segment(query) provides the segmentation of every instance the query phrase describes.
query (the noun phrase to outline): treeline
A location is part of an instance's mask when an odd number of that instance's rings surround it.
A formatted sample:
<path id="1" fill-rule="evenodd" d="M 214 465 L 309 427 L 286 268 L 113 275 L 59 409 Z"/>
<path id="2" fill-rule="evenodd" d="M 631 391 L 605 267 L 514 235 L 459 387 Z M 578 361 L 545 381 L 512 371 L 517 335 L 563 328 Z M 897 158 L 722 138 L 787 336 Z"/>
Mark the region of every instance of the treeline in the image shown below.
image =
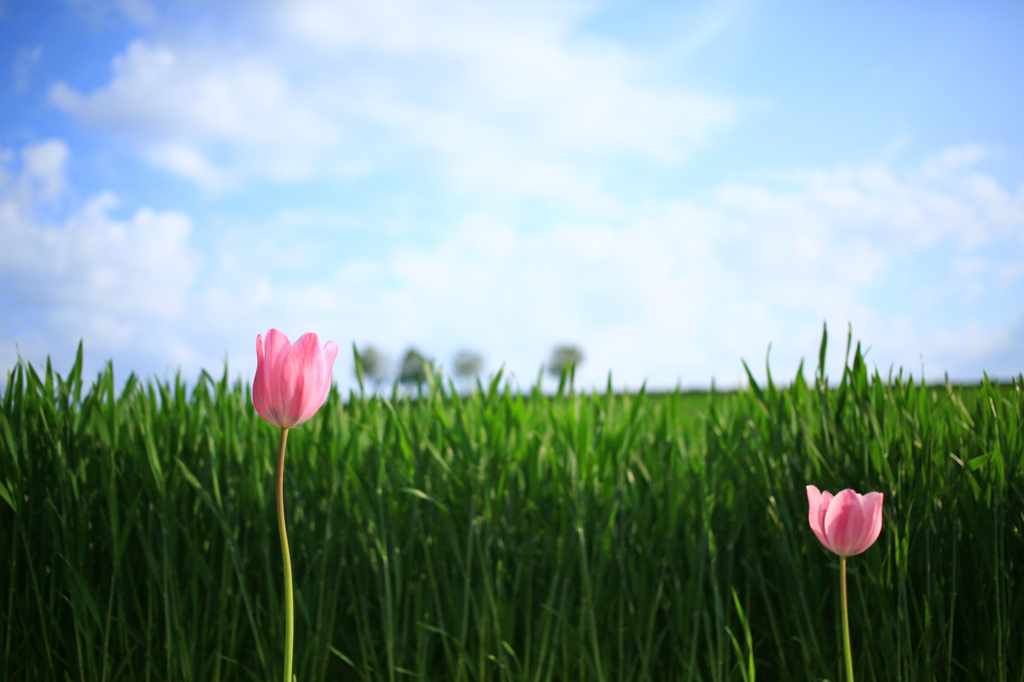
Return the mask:
<path id="1" fill-rule="evenodd" d="M 360 348 L 354 348 L 353 359 L 353 373 L 361 385 L 368 381 L 376 391 L 391 378 L 398 384 L 406 385 L 426 383 L 430 374 L 436 370 L 436 361 L 413 346 L 405 350 L 396 368 L 393 368 L 387 354 L 376 345 L 367 344 Z M 573 344 L 564 344 L 553 347 L 545 368 L 549 374 L 557 379 L 582 364 L 585 356 L 581 348 Z M 451 364 L 452 375 L 465 383 L 479 378 L 485 367 L 485 358 L 480 352 L 470 349 L 459 349 L 453 357 Z"/>

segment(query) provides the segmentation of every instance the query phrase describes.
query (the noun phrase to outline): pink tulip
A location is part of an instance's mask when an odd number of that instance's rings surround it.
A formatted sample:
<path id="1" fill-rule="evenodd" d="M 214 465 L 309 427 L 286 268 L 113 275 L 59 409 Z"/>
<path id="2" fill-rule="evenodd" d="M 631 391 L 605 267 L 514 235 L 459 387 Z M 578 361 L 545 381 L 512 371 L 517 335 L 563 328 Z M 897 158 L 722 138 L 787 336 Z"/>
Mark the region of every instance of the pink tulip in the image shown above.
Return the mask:
<path id="1" fill-rule="evenodd" d="M 821 492 L 813 484 L 806 487 L 809 505 L 808 519 L 811 529 L 826 548 L 842 557 L 854 556 L 865 551 L 877 540 L 881 530 L 883 493 L 873 492 L 862 495 L 851 489 L 845 489 L 834 496 L 828 492 Z"/>
<path id="2" fill-rule="evenodd" d="M 265 341 L 261 334 L 257 336 L 257 368 L 252 391 L 253 404 L 258 414 L 270 424 L 284 428 L 292 428 L 309 420 L 318 410 L 325 400 L 330 389 L 332 369 L 340 347 L 333 341 L 328 341 L 321 349 L 319 336 L 314 333 L 305 333 L 292 345 L 285 334 L 276 329 L 269 329 Z"/>

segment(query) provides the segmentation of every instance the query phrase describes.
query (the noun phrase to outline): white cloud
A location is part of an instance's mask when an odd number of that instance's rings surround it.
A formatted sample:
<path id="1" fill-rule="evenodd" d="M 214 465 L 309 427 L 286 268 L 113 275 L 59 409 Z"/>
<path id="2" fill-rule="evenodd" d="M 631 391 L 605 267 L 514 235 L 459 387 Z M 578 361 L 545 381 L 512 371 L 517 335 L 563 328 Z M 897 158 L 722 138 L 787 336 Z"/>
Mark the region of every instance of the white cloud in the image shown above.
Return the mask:
<path id="1" fill-rule="evenodd" d="M 146 158 L 154 166 L 191 181 L 210 192 L 217 193 L 225 191 L 231 184 L 223 170 L 214 166 L 212 162 L 194 147 L 185 143 L 168 142 L 151 146 L 145 153 Z"/>
<path id="2" fill-rule="evenodd" d="M 37 145 L 25 148 L 22 153 L 23 169 L 21 179 L 22 183 L 30 183 L 34 185 L 40 199 L 47 201 L 55 200 L 64 189 L 65 183 L 63 170 L 68 154 L 67 146 L 61 141 L 57 140 L 51 140 Z"/>
<path id="3" fill-rule="evenodd" d="M 739 105 L 727 99 L 642 80 L 637 56 L 612 43 L 583 37 L 575 27 L 592 10 L 582 5 L 445 2 L 332 3 L 311 1 L 279 4 L 265 19 L 267 40 L 258 45 L 136 41 L 114 60 L 111 83 L 86 94 L 61 81 L 51 88 L 50 102 L 92 125 L 139 138 L 144 156 L 155 165 L 215 191 L 255 177 L 283 181 L 354 172 L 432 169 L 464 192 L 491 191 L 507 196 L 545 196 L 601 206 L 604 177 L 595 168 L 594 159 L 639 159 L 678 163 L 739 115 Z"/>
<path id="4" fill-rule="evenodd" d="M 190 242 L 191 221 L 183 214 L 145 209 L 120 216 L 113 194 L 99 193 L 67 215 L 66 146 L 57 140 L 0 158 L 1 279 L 30 328 L 40 330 L 38 347 L 49 352 L 87 335 L 106 353 L 146 343 L 145 360 L 215 368 L 226 349 L 235 368 L 251 375 L 255 334 L 275 325 L 293 336 L 312 329 L 339 341 L 377 342 L 393 355 L 412 342 L 447 364 L 454 350 L 467 345 L 484 351 L 493 370 L 503 361 L 528 383 L 554 343 L 578 342 L 587 353 L 580 383 L 601 386 L 608 368 L 630 387 L 649 377 L 654 385 L 727 383 L 741 376 L 740 357 L 759 368 L 769 342 L 777 376 L 792 375 L 800 356 L 814 357 L 824 319 L 831 327 L 835 362 L 847 322 L 873 349 L 870 361 L 916 368 L 920 353 L 935 372 L 954 365 L 977 374 L 985 357 L 1024 361 L 1004 332 L 1020 316 L 1024 279 L 1024 188 L 1012 189 L 979 169 L 988 151 L 979 144 L 948 148 L 908 171 L 889 162 L 836 168 L 814 168 L 721 185 L 701 198 L 666 190 L 675 168 L 745 114 L 745 103 L 657 77 L 644 55 L 586 32 L 595 4 L 387 0 L 378 2 L 297 1 L 260 4 L 254 11 L 258 32 L 239 40 L 219 30 L 155 31 L 131 43 L 113 62 L 110 82 L 92 90 L 60 81 L 50 88 L 50 102 L 86 124 L 125 138 L 147 163 L 214 193 L 233 192 L 269 211 L 290 204 L 261 223 L 248 223 L 232 200 L 207 204 L 228 213 L 203 223 L 203 243 L 211 245 L 203 268 Z M 731 21 L 736 8 L 714 15 L 679 41 L 685 54 L 701 49 Z M 294 195 L 263 192 L 267 183 L 307 183 Z M 317 208 L 305 211 L 310 195 L 340 188 L 343 199 L 316 199 Z M 353 199 L 346 215 L 312 215 Z M 0 339 L 8 360 L 14 337 L 8 328 Z M 344 357 L 335 376 L 348 379 Z"/>
<path id="5" fill-rule="evenodd" d="M 64 165 L 68 154 L 67 145 L 61 140 L 51 139 L 23 149 L 19 155 L 21 168 L 20 172 L 13 173 L 6 167 L 12 164 L 15 155 L 13 151 L 0 149 L 0 184 L 5 194 L 4 210 L 8 213 L 32 217 L 38 209 L 47 208 L 59 199 L 65 187 Z"/>
<path id="6" fill-rule="evenodd" d="M 390 129 L 414 149 L 425 150 L 439 157 L 442 171 L 467 192 L 501 190 L 514 196 L 545 196 L 585 205 L 601 205 L 604 178 L 595 161 L 641 159 L 672 164 L 685 158 L 714 133 L 737 120 L 740 108 L 736 102 L 663 83 L 657 84 L 642 81 L 638 56 L 611 42 L 588 38 L 576 29 L 594 8 L 581 4 L 498 2 L 485 5 L 457 0 L 428 4 L 416 2 L 334 3 L 313 0 L 282 5 L 280 21 L 294 45 L 313 46 L 325 62 L 356 63 L 360 72 L 353 72 L 350 110 Z"/>
<path id="7" fill-rule="evenodd" d="M 106 127 L 139 139 L 144 156 L 156 166 L 187 178 L 214 192 L 251 177 L 290 180 L 309 177 L 322 151 L 332 146 L 337 133 L 334 125 L 289 84 L 287 73 L 260 56 L 241 55 L 210 48 L 178 48 L 139 41 L 135 41 L 113 63 L 113 80 L 105 87 L 86 95 L 60 81 L 49 90 L 51 103 L 98 127 Z"/>
<path id="8" fill-rule="evenodd" d="M 227 351 L 234 371 L 252 375 L 254 335 L 274 326 L 294 335 L 313 330 L 342 344 L 376 342 L 394 357 L 412 343 L 447 365 L 456 350 L 468 346 L 484 351 L 490 372 L 502 364 L 528 385 L 555 343 L 578 342 L 588 355 L 578 377 L 582 386 L 602 386 L 610 369 L 618 386 L 637 387 L 646 378 L 653 386 L 731 384 L 742 377 L 741 357 L 760 375 L 769 342 L 776 378 L 788 380 L 802 356 L 813 363 L 824 319 L 832 333 L 831 374 L 837 376 L 847 321 L 884 373 L 891 364 L 916 373 L 921 355 L 932 375 L 977 376 L 983 368 L 1003 376 L 1024 358 L 1012 348 L 1009 326 L 1021 313 L 1024 216 L 1024 192 L 1010 192 L 972 166 L 949 167 L 937 174 L 920 168 L 901 171 L 881 166 L 788 174 L 759 185 L 725 186 L 708 200 L 655 203 L 609 220 L 558 220 L 541 229 L 523 230 L 497 210 L 466 213 L 450 230 L 417 243 L 395 242 L 377 255 L 353 255 L 349 246 L 366 218 L 295 211 L 269 217 L 265 225 L 240 224 L 210 233 L 211 250 L 203 265 L 190 244 L 191 223 L 185 215 L 143 209 L 119 219 L 113 194 L 100 193 L 53 225 L 31 217 L 67 193 L 63 170 L 68 148 L 56 139 L 21 151 L 19 168 L 9 152 L 0 169 L 0 270 L 9 322 L 0 341 L 4 362 L 13 362 L 15 341 L 26 355 L 72 349 L 80 336 L 94 352 L 148 372 L 182 365 L 189 377 L 201 367 L 216 368 Z M 334 375 L 343 386 L 351 385 L 349 358 L 343 354 Z"/>
<path id="9" fill-rule="evenodd" d="M 198 258 L 189 245 L 190 220 L 182 214 L 142 208 L 126 218 L 114 217 L 119 201 L 110 191 L 97 194 L 58 221 L 50 222 L 40 209 L 63 198 L 66 185 L 64 167 L 69 153 L 63 140 L 51 140 L 22 149 L 20 168 L 6 169 L 0 177 L 0 280 L 3 284 L 4 329 L 0 333 L 0 355 L 5 364 L 14 363 L 16 342 L 26 356 L 38 362 L 46 353 L 71 350 L 83 336 L 94 351 L 104 354 L 117 352 L 142 361 L 164 360 L 180 354 L 181 339 L 168 332 L 187 315 Z"/>
<path id="10" fill-rule="evenodd" d="M 1003 217 L 1020 214 L 1024 201 L 1000 189 L 983 204 L 971 187 L 980 176 L 965 166 L 931 179 L 877 168 L 821 174 L 819 179 L 789 186 L 724 190 L 711 205 L 678 204 L 629 220 L 615 228 L 563 228 L 528 240 L 507 266 L 483 261 L 483 270 L 496 273 L 491 281 L 461 278 L 482 255 L 467 255 L 460 261 L 442 252 L 422 259 L 447 273 L 448 284 L 431 294 L 456 301 L 467 296 L 499 302 L 493 320 L 480 326 L 500 328 L 502 316 L 526 322 L 514 338 L 532 337 L 535 343 L 551 344 L 567 336 L 594 348 L 583 377 L 598 384 L 609 367 L 634 386 L 645 376 L 706 382 L 708 373 L 723 374 L 742 357 L 758 366 L 768 343 L 774 343 L 776 367 L 791 373 L 801 355 L 812 356 L 822 320 L 829 320 L 834 336 L 852 321 L 857 334 L 877 349 L 873 359 L 884 369 L 890 364 L 913 366 L 922 352 L 937 371 L 955 360 L 950 348 L 977 348 L 979 335 L 997 333 L 1020 309 L 1020 282 L 1007 289 L 997 274 L 1024 261 L 1024 216 L 1009 224 Z M 915 306 L 909 298 L 934 290 L 931 306 Z M 410 291 L 429 285 L 419 280 L 410 282 Z M 910 329 L 899 328 L 903 318 L 914 320 Z M 465 240 L 453 236 L 452 253 Z M 921 264 L 921 245 L 931 247 Z"/>
<path id="11" fill-rule="evenodd" d="M 584 37 L 573 29 L 589 13 L 586 5 L 508 2 L 494 2 L 485 6 L 462 0 L 428 3 L 400 0 L 376 3 L 339 3 L 309 0 L 281 5 L 282 23 L 296 44 L 313 44 L 323 56 L 357 57 L 385 79 L 380 93 L 393 102 L 403 103 L 418 115 L 425 115 L 428 130 L 443 126 L 443 120 L 480 125 L 502 138 L 499 126 L 513 130 L 518 142 L 533 140 L 540 146 L 598 156 L 618 151 L 675 161 L 716 127 L 735 118 L 735 104 L 714 97 L 673 89 L 640 86 L 637 58 L 615 43 Z M 381 69 L 389 65 L 414 67 L 411 75 L 422 80 L 419 88 L 396 68 Z"/>
<path id="12" fill-rule="evenodd" d="M 470 213 L 432 241 L 394 245 L 377 259 L 347 255 L 350 228 L 333 240 L 276 240 L 281 221 L 272 218 L 266 227 L 240 230 L 219 250 L 232 254 L 233 269 L 218 268 L 204 315 L 230 334 L 244 328 L 278 326 L 295 335 L 313 329 L 344 344 L 375 342 L 396 358 L 412 344 L 447 365 L 458 348 L 469 346 L 483 351 L 493 372 L 504 361 L 523 383 L 530 383 L 555 343 L 580 343 L 588 357 L 578 376 L 582 386 L 602 386 L 611 369 L 618 385 L 638 386 L 646 378 L 657 388 L 683 385 L 732 384 L 742 377 L 741 357 L 762 377 L 764 357 L 770 343 L 776 379 L 789 380 L 802 356 L 813 365 L 824 320 L 831 330 L 830 374 L 838 378 L 847 323 L 871 351 L 868 359 L 884 372 L 892 365 L 917 373 L 922 355 L 932 378 L 947 369 L 967 379 L 985 369 L 1002 374 L 1024 354 L 1004 352 L 999 369 L 979 364 L 1004 347 L 1006 326 L 1021 313 L 1021 279 L 1006 281 L 1006 274 L 1024 262 L 1020 238 L 1024 219 L 1007 225 L 1000 216 L 1017 214 L 1024 202 L 998 185 L 985 205 L 970 188 L 981 175 L 971 167 L 948 168 L 939 176 L 876 166 L 797 174 L 759 186 L 730 186 L 706 202 L 681 201 L 652 205 L 610 222 L 560 221 L 538 230 L 523 230 L 494 211 Z M 242 343 L 233 367 L 250 369 L 252 351 Z M 350 381 L 347 357 L 340 359 L 336 376 L 344 386 Z M 303 253 L 321 256 L 310 276 Z"/>

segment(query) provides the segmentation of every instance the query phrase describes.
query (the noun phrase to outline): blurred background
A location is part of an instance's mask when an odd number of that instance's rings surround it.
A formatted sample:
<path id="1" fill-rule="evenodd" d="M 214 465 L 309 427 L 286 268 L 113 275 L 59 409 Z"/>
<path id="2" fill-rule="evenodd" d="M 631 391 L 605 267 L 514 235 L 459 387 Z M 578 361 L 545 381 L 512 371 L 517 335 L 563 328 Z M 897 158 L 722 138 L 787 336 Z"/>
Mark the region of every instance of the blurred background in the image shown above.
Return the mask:
<path id="1" fill-rule="evenodd" d="M 118 375 L 195 378 L 201 369 L 252 379 L 256 335 L 276 326 L 294 339 L 311 330 L 342 345 L 333 376 L 343 390 L 354 386 L 352 343 L 374 358 L 371 385 L 417 374 L 417 358 L 429 360 L 462 383 L 504 369 L 520 387 L 534 384 L 542 366 L 575 359 L 577 387 L 639 388 L 733 386 L 743 377 L 743 358 L 761 378 L 770 344 L 773 377 L 789 382 L 803 357 L 812 372 L 824 322 L 830 331 L 829 373 L 838 380 L 847 328 L 868 347 L 868 366 L 966 381 L 1024 372 L 1024 3 L 1006 1 L 854 3 L 754 0 L 741 2 L 309 0 L 282 1 L 0 0 L 0 368 L 10 369 L 20 357 L 67 372 L 82 339 L 88 377 L 111 358 Z"/>

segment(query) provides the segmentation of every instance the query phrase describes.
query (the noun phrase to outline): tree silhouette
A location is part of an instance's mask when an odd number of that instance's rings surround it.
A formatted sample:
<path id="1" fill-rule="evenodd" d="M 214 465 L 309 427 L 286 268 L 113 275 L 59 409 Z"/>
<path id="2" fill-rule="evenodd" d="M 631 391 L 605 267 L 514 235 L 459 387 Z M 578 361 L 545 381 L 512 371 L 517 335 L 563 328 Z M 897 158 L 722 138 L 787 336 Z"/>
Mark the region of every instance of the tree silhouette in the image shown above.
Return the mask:
<path id="1" fill-rule="evenodd" d="M 555 378 L 561 378 L 565 372 L 575 368 L 582 364 L 584 357 L 583 351 L 577 346 L 572 344 L 564 344 L 555 347 L 552 351 L 547 367 L 547 371 Z"/>
<path id="2" fill-rule="evenodd" d="M 467 381 L 477 376 L 483 371 L 484 359 L 482 355 L 474 351 L 466 349 L 460 349 L 453 358 L 453 371 L 454 375 Z"/>
<path id="3" fill-rule="evenodd" d="M 428 359 L 414 347 L 410 347 L 405 353 L 402 360 L 399 371 L 398 381 L 403 384 L 420 384 L 426 381 L 427 377 L 427 369 L 428 365 L 432 365 L 432 361 Z"/>

